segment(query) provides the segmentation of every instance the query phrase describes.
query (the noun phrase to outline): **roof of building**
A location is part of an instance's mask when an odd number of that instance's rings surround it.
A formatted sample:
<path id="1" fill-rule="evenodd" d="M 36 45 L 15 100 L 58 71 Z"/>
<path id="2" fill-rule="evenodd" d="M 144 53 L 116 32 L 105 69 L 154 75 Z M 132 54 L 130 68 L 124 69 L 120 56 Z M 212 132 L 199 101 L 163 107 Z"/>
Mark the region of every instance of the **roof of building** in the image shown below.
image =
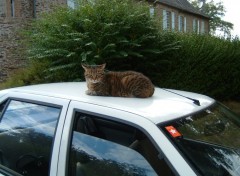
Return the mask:
<path id="1" fill-rule="evenodd" d="M 204 16 L 202 17 L 210 18 L 210 17 L 201 11 L 195 8 L 192 4 L 187 1 L 189 0 L 156 0 L 155 2 L 161 3 L 175 8 L 180 9 L 184 11 L 186 11 L 194 14 Z"/>
<path id="2" fill-rule="evenodd" d="M 215 102 L 214 100 L 206 96 L 194 93 L 187 92 L 183 91 L 171 90 L 168 89 L 156 88 L 153 96 L 149 98 L 132 98 L 97 96 L 90 96 L 85 94 L 87 87 L 86 82 L 73 82 L 69 83 L 56 83 L 36 85 L 10 89 L 7 92 L 11 91 L 32 94 L 37 95 L 41 95 L 51 97 L 56 97 L 66 99 L 73 101 L 77 101 L 95 105 L 107 107 L 112 109 L 116 109 L 131 113 L 136 114 L 143 117 L 148 119 L 157 124 L 166 121 L 185 116 L 191 114 L 207 107 Z M 192 102 L 191 98 L 198 100 L 200 103 L 200 107 Z M 0 97 L 1 99 L 1 94 L 5 94 L 7 91 L 0 91 Z"/>

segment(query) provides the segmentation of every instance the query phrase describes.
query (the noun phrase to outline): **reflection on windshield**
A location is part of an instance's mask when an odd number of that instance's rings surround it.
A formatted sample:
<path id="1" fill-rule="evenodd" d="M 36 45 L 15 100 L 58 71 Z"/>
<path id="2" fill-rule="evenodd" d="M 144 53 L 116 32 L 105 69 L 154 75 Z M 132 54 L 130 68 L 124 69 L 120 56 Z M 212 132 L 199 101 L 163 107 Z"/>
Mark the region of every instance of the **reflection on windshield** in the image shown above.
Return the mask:
<path id="1" fill-rule="evenodd" d="M 213 143 L 219 145 L 228 147 L 233 148 L 239 148 L 240 144 L 240 140 L 239 136 L 240 132 L 240 117 L 235 116 L 228 111 L 224 106 L 218 105 L 213 108 L 209 109 L 206 110 L 193 116 L 185 118 L 177 122 L 176 122 L 178 126 L 177 128 L 185 138 L 187 138 L 208 142 Z"/>
<path id="2" fill-rule="evenodd" d="M 240 175 L 240 169 L 239 165 L 240 157 L 239 158 L 240 154 L 239 151 L 227 150 L 219 149 L 214 149 L 215 151 L 219 156 L 217 159 L 214 155 L 209 155 L 216 164 L 217 165 L 221 166 L 225 169 L 232 175 L 236 175 L 236 173 L 238 173 L 237 175 Z"/>
<path id="3" fill-rule="evenodd" d="M 72 145 L 72 154 L 75 153 L 78 157 L 76 161 L 72 161 L 77 165 L 81 164 L 85 166 L 84 172 L 88 175 L 93 176 L 97 175 L 99 176 L 103 175 L 104 176 L 109 174 L 117 176 L 119 175 L 132 176 L 134 175 L 139 176 L 154 176 L 158 175 L 155 172 L 145 159 L 138 153 L 126 147 L 108 141 L 83 134 L 74 131 Z"/>
<path id="4" fill-rule="evenodd" d="M 165 124 L 161 127 L 164 131 L 174 142 L 177 146 L 183 153 L 203 175 L 215 176 L 230 175 L 240 175 L 240 118 L 223 106 L 219 104 L 215 104 L 215 105 L 208 109 L 191 116 L 183 118 L 179 120 Z M 180 134 L 176 137 L 172 134 L 166 128 L 170 127 L 178 133 Z"/>

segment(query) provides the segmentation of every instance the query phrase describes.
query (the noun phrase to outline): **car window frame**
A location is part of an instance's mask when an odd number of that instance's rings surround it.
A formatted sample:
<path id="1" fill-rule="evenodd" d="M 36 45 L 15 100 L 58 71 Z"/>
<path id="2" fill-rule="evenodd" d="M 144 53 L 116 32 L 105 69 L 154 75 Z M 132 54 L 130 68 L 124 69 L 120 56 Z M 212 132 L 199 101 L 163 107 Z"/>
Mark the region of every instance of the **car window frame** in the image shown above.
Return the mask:
<path id="1" fill-rule="evenodd" d="M 164 157 L 164 159 L 175 175 L 187 175 L 185 174 L 197 175 L 177 151 L 171 143 L 166 137 L 159 129 L 155 123 L 144 117 L 137 114 L 132 113 L 112 107 L 107 107 L 88 102 L 75 101 L 71 101 L 66 119 L 65 124 L 63 131 L 63 138 L 68 140 L 62 140 L 60 150 L 59 158 L 62 162 L 58 163 L 58 176 L 63 176 L 68 173 L 67 170 L 68 160 L 69 158 L 68 153 L 69 147 L 71 143 L 71 131 L 73 124 L 74 115 L 74 111 L 85 113 L 103 118 L 107 120 L 112 120 L 132 126 L 138 129 L 144 133 L 150 140 L 158 151 L 160 155 L 160 157 Z M 175 163 L 176 155 L 180 164 L 176 165 Z M 183 170 L 183 166 L 185 169 Z"/>
<path id="2" fill-rule="evenodd" d="M 24 92 L 17 92 L 13 91 L 15 92 L 9 92 L 0 98 L 0 103 L 4 103 L 2 102 L 7 101 L 10 99 L 32 103 L 34 103 L 42 105 L 56 107 L 61 107 L 58 121 L 56 125 L 53 142 L 51 154 L 50 163 L 49 175 L 55 175 L 57 176 L 57 170 L 59 159 L 58 155 L 59 155 L 60 148 L 63 128 L 69 104 L 71 100 L 65 98 L 48 96 L 46 95 L 39 94 L 36 92 L 28 92 L 30 93 Z M 7 106 L 3 107 L 6 108 Z"/>

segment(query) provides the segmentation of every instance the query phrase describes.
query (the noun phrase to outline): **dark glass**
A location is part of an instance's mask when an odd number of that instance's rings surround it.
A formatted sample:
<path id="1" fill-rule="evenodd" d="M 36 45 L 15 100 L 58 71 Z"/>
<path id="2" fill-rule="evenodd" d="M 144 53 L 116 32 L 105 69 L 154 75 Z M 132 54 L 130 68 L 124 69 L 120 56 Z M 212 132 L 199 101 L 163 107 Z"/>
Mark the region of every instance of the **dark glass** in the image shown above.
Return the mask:
<path id="1" fill-rule="evenodd" d="M 77 132 L 73 132 L 73 135 L 71 148 L 69 168 L 69 176 L 103 176 L 109 175 L 120 176 L 155 176 L 157 175 L 153 169 L 150 165 L 144 158 L 144 157 L 137 152 L 129 148 L 109 141 Z"/>
<path id="2" fill-rule="evenodd" d="M 173 142 L 182 154 L 197 171 L 201 174 L 205 176 L 215 176 L 240 175 L 240 117 L 239 117 L 221 104 L 217 103 L 209 108 L 190 116 L 177 120 L 167 123 L 159 125 L 160 127 Z M 166 129 L 170 126 L 172 131 Z"/>
<path id="3" fill-rule="evenodd" d="M 0 164 L 15 171 L 24 175 L 47 176 L 49 171 L 52 146 L 55 131 L 57 123 L 60 113 L 60 108 L 51 107 L 47 106 L 24 102 L 12 100 L 9 104 L 7 108 L 2 117 L 0 124 Z"/>

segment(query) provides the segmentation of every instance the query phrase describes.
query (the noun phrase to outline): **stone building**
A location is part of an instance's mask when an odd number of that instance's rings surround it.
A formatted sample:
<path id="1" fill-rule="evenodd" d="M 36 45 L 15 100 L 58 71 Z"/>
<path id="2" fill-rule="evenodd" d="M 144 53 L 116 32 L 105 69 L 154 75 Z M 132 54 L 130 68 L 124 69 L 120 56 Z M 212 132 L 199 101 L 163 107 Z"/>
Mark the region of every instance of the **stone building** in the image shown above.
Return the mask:
<path id="1" fill-rule="evenodd" d="M 0 0 L 0 82 L 4 81 L 13 71 L 24 66 L 25 62 L 25 58 L 19 55 L 22 49 L 19 44 L 20 39 L 18 33 L 23 27 L 27 25 L 29 21 L 35 18 L 39 17 L 40 13 L 45 12 L 51 11 L 52 7 L 58 5 L 67 5 L 73 8 L 77 5 L 75 0 Z M 150 8 L 150 13 L 153 13 L 159 16 L 162 20 L 163 29 L 168 30 L 185 32 L 209 33 L 209 17 L 197 10 L 186 0 L 148 0 L 150 3 L 155 5 Z"/>
<path id="2" fill-rule="evenodd" d="M 10 73 L 19 68 L 23 67 L 25 63 L 25 58 L 18 56 L 22 49 L 19 44 L 20 38 L 18 32 L 25 26 L 34 18 L 38 17 L 41 12 L 47 12 L 51 10 L 54 5 L 61 4 L 67 5 L 67 0 L 0 0 L 0 82 L 4 81 L 8 77 Z"/>

